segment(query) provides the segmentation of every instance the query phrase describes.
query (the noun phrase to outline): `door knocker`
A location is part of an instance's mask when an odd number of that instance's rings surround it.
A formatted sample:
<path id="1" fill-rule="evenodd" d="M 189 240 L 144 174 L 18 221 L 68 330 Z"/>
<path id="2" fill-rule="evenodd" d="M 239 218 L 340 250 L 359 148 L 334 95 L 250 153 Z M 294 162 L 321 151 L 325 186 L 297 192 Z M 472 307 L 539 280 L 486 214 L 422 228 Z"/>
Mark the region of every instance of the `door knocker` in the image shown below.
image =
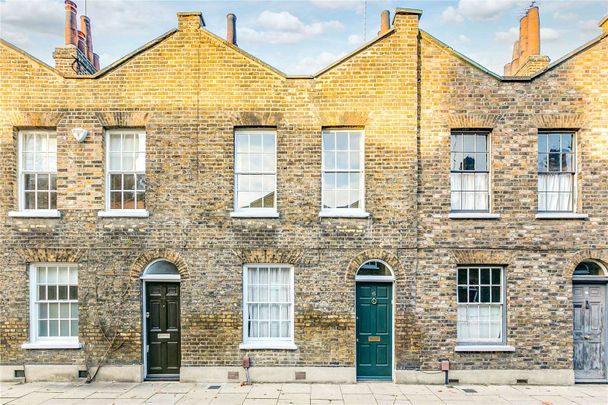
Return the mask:
<path id="1" fill-rule="evenodd" d="M 371 304 L 375 305 L 376 303 L 377 305 L 377 301 L 375 297 L 374 296 L 371 300 Z"/>

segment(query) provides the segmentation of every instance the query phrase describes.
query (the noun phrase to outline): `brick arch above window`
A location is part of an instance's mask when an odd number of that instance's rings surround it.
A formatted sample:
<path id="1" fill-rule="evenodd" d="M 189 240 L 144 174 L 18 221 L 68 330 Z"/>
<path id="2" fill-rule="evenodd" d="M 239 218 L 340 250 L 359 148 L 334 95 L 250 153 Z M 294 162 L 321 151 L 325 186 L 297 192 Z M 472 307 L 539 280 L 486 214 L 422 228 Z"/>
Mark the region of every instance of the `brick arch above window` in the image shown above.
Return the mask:
<path id="1" fill-rule="evenodd" d="M 350 261 L 345 275 L 347 280 L 354 281 L 357 272 L 363 263 L 370 261 L 380 260 L 386 263 L 392 270 L 396 278 L 401 269 L 401 264 L 398 257 L 394 254 L 384 249 L 369 249 L 359 253 Z"/>
<path id="2" fill-rule="evenodd" d="M 564 277 L 567 279 L 571 279 L 573 275 L 575 269 L 581 262 L 586 261 L 594 261 L 599 263 L 608 269 L 608 250 L 602 250 L 598 249 L 596 250 L 582 250 L 577 252 L 569 259 L 565 268 L 565 272 Z"/>
<path id="3" fill-rule="evenodd" d="M 7 113 L 7 119 L 13 127 L 56 127 L 63 118 L 65 114 L 64 113 L 48 112 L 35 112 L 14 111 Z"/>
<path id="4" fill-rule="evenodd" d="M 142 111 L 121 111 L 119 112 L 96 112 L 95 115 L 102 126 L 107 128 L 124 127 L 128 127 L 132 128 L 139 127 L 146 127 L 153 117 L 153 113 Z"/>
<path id="5" fill-rule="evenodd" d="M 78 263 L 83 256 L 84 256 L 85 250 L 81 249 L 61 248 L 24 248 L 15 250 L 20 258 L 21 257 L 24 262 L 29 263 L 53 263 L 57 262 L 68 263 Z"/>
<path id="6" fill-rule="evenodd" d="M 268 263 L 269 264 L 290 264 L 294 265 L 301 264 L 303 259 L 304 250 L 296 249 L 285 249 L 263 248 L 257 249 L 244 249 L 234 252 L 236 256 L 238 256 L 242 264 Z"/>
<path id="7" fill-rule="evenodd" d="M 495 128 L 499 122 L 503 120 L 503 115 L 497 114 L 468 113 L 466 114 L 452 114 L 447 117 L 447 123 L 450 128 Z"/>
<path id="8" fill-rule="evenodd" d="M 180 274 L 182 280 L 190 278 L 189 277 L 186 263 L 178 252 L 168 249 L 156 249 L 147 251 L 139 256 L 131 267 L 130 274 L 131 279 L 138 279 L 143 273 L 148 265 L 155 260 L 162 259 L 166 260 L 174 264 L 177 268 Z"/>
<path id="9" fill-rule="evenodd" d="M 456 250 L 451 252 L 452 257 L 456 265 L 467 265 L 471 264 L 482 265 L 510 265 L 513 259 L 510 252 L 505 252 L 482 250 Z"/>

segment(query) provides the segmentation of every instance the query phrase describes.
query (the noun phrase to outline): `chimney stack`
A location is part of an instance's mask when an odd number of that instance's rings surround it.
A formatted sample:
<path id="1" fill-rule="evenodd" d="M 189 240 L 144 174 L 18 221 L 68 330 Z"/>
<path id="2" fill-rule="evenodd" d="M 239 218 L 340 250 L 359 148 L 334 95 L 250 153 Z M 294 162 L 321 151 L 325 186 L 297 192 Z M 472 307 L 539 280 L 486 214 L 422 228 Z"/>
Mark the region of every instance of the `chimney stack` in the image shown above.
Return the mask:
<path id="1" fill-rule="evenodd" d="M 77 32 L 77 5 L 73 2 L 69 0 L 65 0 L 65 24 L 64 31 L 65 41 L 65 45 L 72 45 L 77 46 L 78 41 Z"/>
<path id="2" fill-rule="evenodd" d="M 236 46 L 237 46 L 236 20 L 236 15 L 232 13 L 228 13 L 230 14 L 227 14 L 227 42 L 228 42 Z"/>
<path id="3" fill-rule="evenodd" d="M 89 17 L 84 15 L 80 15 L 80 25 L 81 29 L 84 33 L 86 38 L 86 56 L 89 61 L 93 64 L 93 47 L 92 40 L 91 25 Z"/>
<path id="4" fill-rule="evenodd" d="M 540 29 L 539 8 L 535 6 L 528 9 L 525 16 L 520 19 L 519 39 L 514 43 L 511 63 L 505 65 L 504 76 L 531 76 L 545 69 L 549 62 L 549 57 L 540 55 Z"/>
<path id="5" fill-rule="evenodd" d="M 535 6 L 529 9 L 528 14 L 527 42 L 527 49 L 528 55 L 540 55 L 540 27 L 539 12 L 539 8 Z"/>
<path id="6" fill-rule="evenodd" d="M 382 35 L 390 30 L 390 14 L 389 10 L 383 10 L 381 13 L 380 30 L 377 35 Z"/>
<path id="7" fill-rule="evenodd" d="M 77 47 L 86 57 L 86 36 L 84 32 L 82 31 L 78 31 L 78 43 Z"/>
<path id="8" fill-rule="evenodd" d="M 95 53 L 93 55 L 93 64 L 95 68 L 96 71 L 100 70 L 100 64 L 99 55 Z"/>

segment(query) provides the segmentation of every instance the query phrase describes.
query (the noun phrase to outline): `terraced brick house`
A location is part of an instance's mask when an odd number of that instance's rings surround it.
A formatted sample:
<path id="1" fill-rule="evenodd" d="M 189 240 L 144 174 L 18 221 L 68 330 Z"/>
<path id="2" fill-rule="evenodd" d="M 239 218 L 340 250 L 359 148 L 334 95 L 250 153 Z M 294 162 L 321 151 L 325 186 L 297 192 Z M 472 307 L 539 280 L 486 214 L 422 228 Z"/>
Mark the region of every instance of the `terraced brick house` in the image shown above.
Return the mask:
<path id="1" fill-rule="evenodd" d="M 102 70 L 93 51 L 90 21 L 84 16 L 77 31 L 75 4 L 66 0 L 66 45 L 55 49 L 56 66 L 52 68 L 5 41 L 0 42 L 0 240 L 0 379 L 76 379 L 95 375 L 96 380 L 178 379 L 182 381 L 242 381 L 242 357 L 249 354 L 253 381 L 354 381 L 374 379 L 402 382 L 443 383 L 442 364 L 449 367 L 449 380 L 465 383 L 526 383 L 561 384 L 607 380 L 606 296 L 608 246 L 608 22 L 602 19 L 602 35 L 552 63 L 540 53 L 538 9 L 532 8 L 521 22 L 521 35 L 503 77 L 493 73 L 419 29 L 420 10 L 396 9 L 392 22 L 384 11 L 379 36 L 312 76 L 288 76 L 241 50 L 236 44 L 236 17 L 229 15 L 227 40 L 207 31 L 201 13 L 178 13 L 177 27 Z"/>

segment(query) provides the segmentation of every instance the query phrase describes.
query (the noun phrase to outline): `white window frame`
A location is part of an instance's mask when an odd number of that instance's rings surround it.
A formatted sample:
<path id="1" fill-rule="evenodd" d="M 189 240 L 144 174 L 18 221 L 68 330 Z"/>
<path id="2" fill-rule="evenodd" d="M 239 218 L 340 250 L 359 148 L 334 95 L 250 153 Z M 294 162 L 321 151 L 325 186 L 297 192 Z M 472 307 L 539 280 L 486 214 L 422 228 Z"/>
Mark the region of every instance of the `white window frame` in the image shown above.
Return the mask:
<path id="1" fill-rule="evenodd" d="M 363 129 L 349 128 L 324 128 L 321 132 L 321 204 L 319 217 L 341 217 L 364 218 L 369 217 L 369 213 L 365 211 L 365 132 Z M 360 133 L 360 148 L 359 153 L 360 165 L 359 174 L 360 178 L 359 191 L 359 208 L 324 208 L 324 178 L 326 173 L 325 166 L 325 145 L 324 134 L 329 132 L 338 133 L 345 133 L 356 132 Z M 340 171 L 338 169 L 330 171 L 335 173 L 340 172 L 355 172 L 350 170 Z"/>
<path id="2" fill-rule="evenodd" d="M 287 264 L 265 263 L 250 263 L 243 265 L 243 300 L 242 304 L 243 314 L 243 343 L 239 344 L 239 349 L 273 349 L 296 350 L 297 348 L 294 342 L 295 320 L 294 313 L 295 301 L 294 266 Z M 275 268 L 289 268 L 290 272 L 290 281 L 291 285 L 290 294 L 290 299 L 291 303 L 290 310 L 290 338 L 251 338 L 247 336 L 248 312 L 248 270 L 251 268 L 262 268 L 260 267 Z"/>
<path id="3" fill-rule="evenodd" d="M 464 265 L 457 267 L 456 278 L 456 301 L 457 311 L 460 306 L 500 305 L 501 305 L 501 338 L 497 339 L 487 338 L 489 339 L 473 338 L 460 338 L 457 331 L 457 345 L 476 345 L 480 346 L 493 345 L 499 345 L 504 346 L 506 343 L 506 327 L 507 319 L 506 296 L 506 270 L 505 266 L 491 265 Z M 467 276 L 468 274 L 468 269 L 501 269 L 501 280 L 500 303 L 460 303 L 458 297 L 458 288 L 461 284 L 458 283 L 458 272 L 462 269 L 467 269 Z M 457 312 L 456 320 L 458 330 L 458 326 L 459 318 Z M 467 280 L 467 286 L 470 286 L 468 279 Z"/>
<path id="4" fill-rule="evenodd" d="M 452 129 L 450 133 L 450 218 L 455 219 L 497 219 L 501 215 L 493 214 L 492 191 L 492 139 L 490 130 L 458 129 Z M 454 210 L 451 203 L 452 195 L 454 192 L 451 178 L 453 174 L 476 174 L 479 173 L 486 173 L 487 177 L 487 197 L 487 209 L 483 209 L 465 210 L 467 209 Z M 452 150 L 452 137 L 455 135 L 485 135 L 486 139 L 486 171 L 478 170 L 469 171 L 463 170 L 455 170 L 452 168 L 453 156 L 454 153 L 460 153 L 464 154 L 464 141 L 463 144 L 463 150 L 456 151 Z M 462 209 L 462 197 L 464 194 L 460 189 L 461 207 Z M 474 154 L 477 155 L 477 144 L 475 144 L 475 150 Z M 466 191 L 476 193 L 479 191 L 471 190 Z"/>
<path id="5" fill-rule="evenodd" d="M 548 218 L 563 219 L 569 218 L 578 219 L 576 218 L 584 219 L 588 216 L 584 214 L 576 215 L 578 206 L 578 161 L 577 132 L 573 130 L 550 130 L 540 129 L 537 134 L 537 146 L 539 141 L 540 136 L 560 135 L 560 147 L 561 145 L 561 135 L 572 135 L 572 172 L 553 172 L 549 171 L 547 166 L 547 171 L 543 172 L 539 170 L 537 164 L 537 174 L 538 178 L 536 191 L 537 195 L 537 218 L 544 219 Z M 572 204 L 572 209 L 567 211 L 555 210 L 539 210 L 539 204 L 541 192 L 538 185 L 541 176 L 552 174 L 570 174 L 572 177 L 572 188 L 571 192 Z M 539 164 L 540 154 L 537 147 L 537 161 Z M 547 160 L 549 156 L 549 152 L 545 152 Z M 545 198 L 545 209 L 547 204 L 546 196 Z M 549 164 L 548 159 L 546 164 Z"/>
<path id="6" fill-rule="evenodd" d="M 148 217 L 149 215 L 147 208 L 141 209 L 112 209 L 111 206 L 110 193 L 111 185 L 110 181 L 111 175 L 116 173 L 125 174 L 136 174 L 146 175 L 147 155 L 147 132 L 143 129 L 137 129 L 124 128 L 120 129 L 105 130 L 105 187 L 105 210 L 98 212 L 98 216 L 103 217 Z M 110 171 L 110 137 L 117 134 L 134 134 L 143 135 L 144 143 L 144 167 L 143 171 L 138 170 L 128 171 L 121 170 L 119 171 Z M 144 194 L 147 200 L 148 189 L 144 189 Z"/>
<path id="7" fill-rule="evenodd" d="M 235 128 L 233 132 L 233 139 L 234 151 L 233 155 L 234 169 L 234 201 L 233 210 L 230 214 L 231 217 L 242 217 L 275 218 L 279 217 L 278 208 L 278 172 L 277 168 L 278 164 L 277 159 L 278 139 L 277 130 L 274 128 Z M 239 133 L 244 134 L 254 133 L 263 134 L 273 134 L 275 142 L 274 155 L 274 172 L 258 171 L 254 171 L 242 172 L 237 169 L 237 155 L 236 138 Z M 274 207 L 262 208 L 239 208 L 238 203 L 238 174 L 253 175 L 275 175 L 274 188 Z"/>
<path id="8" fill-rule="evenodd" d="M 79 340 L 79 336 L 59 337 L 38 337 L 38 306 L 37 302 L 38 272 L 38 268 L 51 266 L 76 268 L 77 276 L 78 278 L 80 271 L 79 267 L 76 263 L 56 262 L 48 262 L 46 263 L 36 263 L 28 265 L 29 275 L 29 332 L 29 342 L 23 343 L 22 348 L 27 349 L 76 349 L 81 347 Z M 77 287 L 79 284 L 77 277 Z M 77 322 L 80 324 L 80 318 Z M 79 298 L 78 303 L 80 308 Z M 80 332 L 80 325 L 79 326 L 79 334 Z"/>
<path id="9" fill-rule="evenodd" d="M 23 167 L 24 137 L 28 134 L 40 134 L 44 133 L 49 135 L 53 134 L 57 140 L 56 130 L 42 129 L 40 130 L 20 130 L 17 135 L 17 167 L 18 175 L 17 179 L 18 189 L 18 211 L 10 211 L 8 214 L 9 217 L 40 217 L 57 218 L 61 216 L 60 212 L 57 208 L 53 209 L 25 209 L 25 193 L 24 176 L 26 172 Z M 55 174 L 57 177 L 57 170 L 53 171 L 26 171 L 37 174 Z M 55 156 L 56 159 L 55 166 L 57 166 L 57 152 Z M 58 196 L 58 190 L 54 193 Z"/>

